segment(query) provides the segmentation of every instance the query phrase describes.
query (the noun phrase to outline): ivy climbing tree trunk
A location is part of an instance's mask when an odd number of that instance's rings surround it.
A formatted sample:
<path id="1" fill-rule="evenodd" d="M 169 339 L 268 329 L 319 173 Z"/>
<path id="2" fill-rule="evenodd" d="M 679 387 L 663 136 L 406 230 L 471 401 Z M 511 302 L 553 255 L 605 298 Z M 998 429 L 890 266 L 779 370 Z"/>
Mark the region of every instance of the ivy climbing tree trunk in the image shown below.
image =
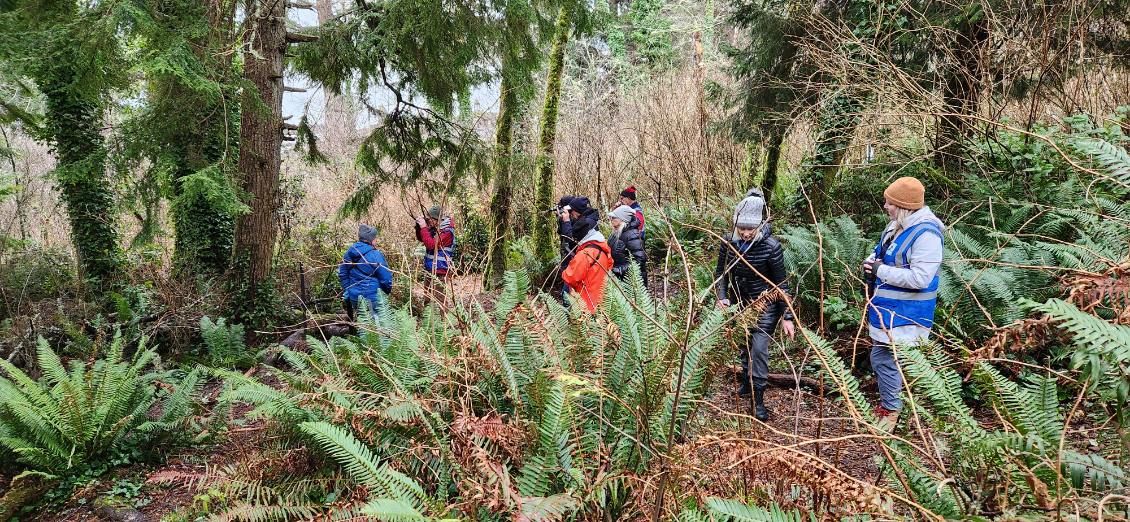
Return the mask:
<path id="1" fill-rule="evenodd" d="M 230 263 L 234 231 L 234 216 L 239 205 L 233 181 L 237 153 L 239 114 L 234 85 L 238 74 L 232 63 L 232 50 L 235 46 L 233 30 L 235 13 L 231 0 L 209 0 L 201 2 L 165 1 L 160 4 L 161 16 L 142 27 L 140 36 L 154 49 L 189 49 L 191 56 L 172 51 L 154 56 L 141 67 L 148 75 L 145 111 L 138 119 L 145 135 L 145 154 L 155 172 L 168 173 L 171 180 L 170 211 L 174 232 L 174 271 L 178 276 L 221 275 Z M 167 66 L 170 61 L 177 63 L 177 67 Z"/>
<path id="2" fill-rule="evenodd" d="M 239 171 L 241 175 L 241 187 L 250 198 L 250 211 L 237 220 L 232 264 L 238 284 L 236 294 L 237 317 L 254 326 L 266 324 L 269 319 L 258 314 L 275 295 L 270 280 L 275 245 L 278 229 L 278 217 L 282 129 L 281 106 L 282 96 L 283 60 L 286 49 L 285 2 L 278 0 L 264 0 L 253 4 L 249 49 L 245 55 L 244 76 L 256 89 L 245 92 L 241 113 Z"/>
<path id="3" fill-rule="evenodd" d="M 535 202 L 534 208 L 538 210 L 548 209 L 552 206 L 554 186 L 554 150 L 562 77 L 564 66 L 564 57 L 572 24 L 572 6 L 564 6 L 559 11 L 555 26 L 552 48 L 547 76 L 537 163 Z M 534 232 L 535 240 L 535 252 L 538 258 L 549 263 L 555 257 L 556 234 L 556 217 L 546 213 L 536 213 Z"/>
<path id="4" fill-rule="evenodd" d="M 506 248 L 510 233 L 509 217 L 512 198 L 512 185 L 510 169 L 513 124 L 518 98 L 513 81 L 510 77 L 511 73 L 504 64 L 500 92 L 500 108 L 496 123 L 495 154 L 493 168 L 494 186 L 495 190 L 491 201 L 492 227 L 488 280 L 493 287 L 501 284 L 506 267 Z"/>
<path id="5" fill-rule="evenodd" d="M 102 109 L 99 99 L 100 94 L 75 85 L 75 76 L 69 65 L 72 60 L 55 56 L 52 63 L 45 63 L 42 77 L 37 82 L 45 97 L 45 121 L 47 134 L 57 156 L 56 178 L 66 209 L 81 273 L 96 289 L 105 287 L 119 268 L 120 262 L 113 195 L 105 173 L 106 152 L 102 132 Z"/>

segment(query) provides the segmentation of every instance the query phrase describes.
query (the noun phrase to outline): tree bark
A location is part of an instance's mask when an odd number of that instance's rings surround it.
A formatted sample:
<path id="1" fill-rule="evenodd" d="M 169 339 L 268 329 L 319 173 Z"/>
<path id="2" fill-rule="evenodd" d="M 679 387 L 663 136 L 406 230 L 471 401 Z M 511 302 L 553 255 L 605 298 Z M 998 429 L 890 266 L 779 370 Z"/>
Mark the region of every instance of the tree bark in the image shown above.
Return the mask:
<path id="1" fill-rule="evenodd" d="M 256 89 L 245 93 L 241 109 L 239 172 L 241 176 L 241 187 L 249 197 L 250 212 L 238 218 L 236 228 L 233 267 L 240 282 L 237 306 L 255 307 L 257 302 L 272 291 L 269 282 L 278 227 L 278 217 L 282 127 L 281 111 L 283 68 L 283 60 L 286 49 L 285 4 L 282 0 L 264 0 L 254 3 L 251 17 L 250 52 L 245 53 L 244 76 Z"/>
<path id="2" fill-rule="evenodd" d="M 767 202 L 771 201 L 778 179 L 778 166 L 780 159 L 782 146 L 787 129 L 787 127 L 779 126 L 773 129 L 766 147 L 767 153 L 766 164 L 762 179 L 761 187 Z"/>
<path id="3" fill-rule="evenodd" d="M 569 5 L 560 9 L 556 22 L 551 55 L 547 76 L 537 163 L 536 191 L 534 208 L 539 211 L 552 207 L 554 188 L 554 147 L 565 52 L 572 26 L 572 11 Z M 556 217 L 546 213 L 536 213 L 534 230 L 535 242 L 535 252 L 539 259 L 549 263 L 555 257 L 556 243 Z"/>
<path id="4" fill-rule="evenodd" d="M 985 20 L 964 20 L 957 28 L 957 34 L 951 50 L 954 63 L 943 69 L 942 93 L 943 113 L 939 116 L 933 154 L 933 163 L 947 174 L 956 173 L 960 167 L 964 152 L 964 142 L 969 132 L 968 117 L 977 114 L 980 98 L 982 69 L 981 50 L 990 35 Z"/>
<path id="5" fill-rule="evenodd" d="M 496 287 L 502 283 L 506 267 L 506 249 L 510 234 L 509 215 L 512 199 L 512 185 L 510 173 L 510 165 L 512 146 L 512 131 L 517 102 L 517 93 L 510 76 L 512 72 L 504 65 L 500 90 L 500 109 L 497 119 L 495 141 L 495 153 L 493 169 L 495 191 L 490 205 L 492 214 L 492 232 L 490 252 L 490 263 L 488 269 L 488 282 Z"/>

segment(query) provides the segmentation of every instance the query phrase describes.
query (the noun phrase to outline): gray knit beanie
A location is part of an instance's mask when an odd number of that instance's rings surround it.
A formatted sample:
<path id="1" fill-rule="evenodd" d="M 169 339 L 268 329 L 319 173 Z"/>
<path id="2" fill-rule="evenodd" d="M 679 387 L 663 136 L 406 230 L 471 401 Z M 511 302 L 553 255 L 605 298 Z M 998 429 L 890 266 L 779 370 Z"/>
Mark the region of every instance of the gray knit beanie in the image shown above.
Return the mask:
<path id="1" fill-rule="evenodd" d="M 733 217 L 734 224 L 736 228 L 756 228 L 761 225 L 764 220 L 765 201 L 760 193 L 752 193 L 736 205 Z"/>
<path id="2" fill-rule="evenodd" d="M 377 228 L 361 222 L 358 227 L 358 240 L 369 244 L 375 239 L 378 233 Z"/>
<path id="3" fill-rule="evenodd" d="M 635 210 L 628 206 L 624 205 L 620 205 L 608 214 L 610 218 L 616 218 L 629 223 L 635 215 Z"/>

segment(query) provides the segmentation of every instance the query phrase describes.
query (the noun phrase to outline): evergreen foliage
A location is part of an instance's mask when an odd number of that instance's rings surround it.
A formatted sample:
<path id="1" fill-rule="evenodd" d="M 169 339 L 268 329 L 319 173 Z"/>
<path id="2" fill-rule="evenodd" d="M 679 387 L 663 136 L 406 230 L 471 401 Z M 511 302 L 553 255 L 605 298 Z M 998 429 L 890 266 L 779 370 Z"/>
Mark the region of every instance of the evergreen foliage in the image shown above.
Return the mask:
<path id="1" fill-rule="evenodd" d="M 18 460 L 33 470 L 60 475 L 72 475 L 98 464 L 115 453 L 137 448 L 167 435 L 183 435 L 194 412 L 194 402 L 204 382 L 204 372 L 196 368 L 180 375 L 151 370 L 157 358 L 155 347 L 148 347 L 143 338 L 132 358 L 124 359 L 125 341 L 117 334 L 101 357 L 91 363 L 75 360 L 66 365 L 44 339 L 40 339 L 36 358 L 43 375 L 37 381 L 7 361 L 0 361 L 5 376 L 0 377 L 0 444 L 7 455 Z M 170 392 L 158 392 L 158 381 L 168 385 Z M 150 413 L 155 405 L 160 405 L 160 413 L 154 417 Z"/>
<path id="2" fill-rule="evenodd" d="M 549 298 L 530 300 L 528 275 L 508 271 L 500 299 L 491 313 L 476 305 L 458 306 L 447 319 L 428 311 L 419 322 L 405 310 L 387 309 L 355 339 L 310 340 L 310 354 L 282 351 L 288 369 L 275 372 L 287 385 L 282 391 L 241 376 L 228 375 L 231 386 L 222 400 L 248 402 L 255 406 L 250 415 L 275 419 L 281 427 L 301 425 L 359 484 L 367 484 L 374 497 L 397 502 L 378 506 L 421 509 L 427 504 L 407 476 L 428 491 L 446 491 L 451 479 L 483 473 L 460 459 L 468 442 L 463 422 L 483 422 L 480 411 L 497 412 L 512 418 L 498 427 L 504 431 L 529 429 L 532 437 L 521 461 L 497 461 L 523 502 L 507 506 L 534 519 L 597 510 L 627 514 L 628 500 L 614 488 L 630 474 L 643 472 L 659 452 L 684 434 L 696 405 L 706 392 L 711 362 L 722 336 L 723 311 L 710 310 L 684 340 L 672 320 L 676 313 L 651 299 L 635 269 L 626 284 L 608 290 L 602 309 L 609 317 L 607 327 L 590 323 Z M 470 374 L 442 362 L 469 348 L 487 363 Z M 497 459 L 502 441 L 472 439 L 476 451 Z M 420 446 L 433 447 L 443 459 L 431 461 L 395 449 Z M 459 389 L 472 389 L 471 404 L 462 405 L 442 399 Z M 387 474 L 388 458 L 405 476 Z M 593 482 L 597 468 L 606 469 L 600 482 Z"/>
<path id="3" fill-rule="evenodd" d="M 146 77 L 146 103 L 130 117 L 123 136 L 126 168 L 137 169 L 143 158 L 149 165 L 146 177 L 158 185 L 160 193 L 170 200 L 175 238 L 174 263 L 178 273 L 216 275 L 228 269 L 234 237 L 234 216 L 249 210 L 240 200 L 234 184 L 239 132 L 239 101 L 235 94 L 236 89 L 243 86 L 231 58 L 236 46 L 232 32 L 234 11 L 226 11 L 222 2 L 203 2 L 188 0 L 164 0 L 149 6 L 149 16 L 135 26 L 135 36 L 146 43 L 137 57 L 137 67 Z M 147 234 L 138 239 L 152 240 L 152 234 Z"/>
<path id="4" fill-rule="evenodd" d="M 537 23 L 535 3 L 508 4 L 503 11 L 530 21 L 525 27 L 507 26 L 516 19 L 491 15 L 494 5 L 487 1 L 463 2 L 452 8 L 440 8 L 427 1 L 397 0 L 377 3 L 359 3 L 316 30 L 317 40 L 294 45 L 294 67 L 339 96 L 352 84 L 363 98 L 379 90 L 393 95 L 394 100 L 378 125 L 363 142 L 357 156 L 358 165 L 373 176 L 342 206 L 343 215 L 358 215 L 368 209 L 382 184 L 411 184 L 436 195 L 450 193 L 467 174 L 480 174 L 488 170 L 483 146 L 474 131 L 451 119 L 457 98 L 493 77 L 488 65 L 498 54 L 513 53 L 525 61 L 537 60 L 525 49 L 528 31 Z"/>
<path id="5" fill-rule="evenodd" d="M 82 274 L 97 286 L 110 283 L 120 266 L 121 260 L 114 220 L 114 199 L 105 175 L 106 150 L 101 132 L 104 106 L 108 91 L 124 82 L 123 53 L 118 38 L 120 28 L 132 21 L 137 9 L 133 4 L 80 6 L 72 3 L 44 4 L 31 0 L 10 2 L 0 7 L 0 56 L 15 73 L 31 78 L 45 98 L 43 123 L 38 137 L 51 146 L 58 159 L 55 177 L 65 204 Z"/>

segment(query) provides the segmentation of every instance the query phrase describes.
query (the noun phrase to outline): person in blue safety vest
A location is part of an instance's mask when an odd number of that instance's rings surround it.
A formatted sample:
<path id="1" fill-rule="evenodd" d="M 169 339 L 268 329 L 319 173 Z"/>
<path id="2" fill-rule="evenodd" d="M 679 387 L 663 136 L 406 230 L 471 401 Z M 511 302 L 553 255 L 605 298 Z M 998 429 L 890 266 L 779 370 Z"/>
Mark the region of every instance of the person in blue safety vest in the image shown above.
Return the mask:
<path id="1" fill-rule="evenodd" d="M 868 286 L 867 314 L 872 345 L 870 360 L 878 382 L 880 402 L 874 411 L 880 422 L 880 428 L 888 431 L 894 428 L 902 406 L 901 395 L 903 383 L 902 375 L 894 353 L 898 345 L 914 345 L 927 341 L 932 329 L 939 285 L 939 271 L 943 258 L 943 236 L 945 228 L 941 220 L 924 204 L 925 187 L 917 178 L 903 177 L 893 182 L 884 192 L 884 208 L 891 221 L 884 231 L 874 251 L 864 262 L 862 267 Z"/>
<path id="2" fill-rule="evenodd" d="M 381 251 L 375 248 L 375 240 L 378 232 L 375 227 L 363 223 L 358 226 L 358 240 L 345 251 L 342 262 L 338 269 L 338 277 L 343 290 L 343 305 L 350 322 L 354 321 L 360 298 L 364 298 L 371 312 L 376 316 L 378 301 L 378 290 L 387 295 L 392 291 L 393 276 L 385 257 Z"/>

